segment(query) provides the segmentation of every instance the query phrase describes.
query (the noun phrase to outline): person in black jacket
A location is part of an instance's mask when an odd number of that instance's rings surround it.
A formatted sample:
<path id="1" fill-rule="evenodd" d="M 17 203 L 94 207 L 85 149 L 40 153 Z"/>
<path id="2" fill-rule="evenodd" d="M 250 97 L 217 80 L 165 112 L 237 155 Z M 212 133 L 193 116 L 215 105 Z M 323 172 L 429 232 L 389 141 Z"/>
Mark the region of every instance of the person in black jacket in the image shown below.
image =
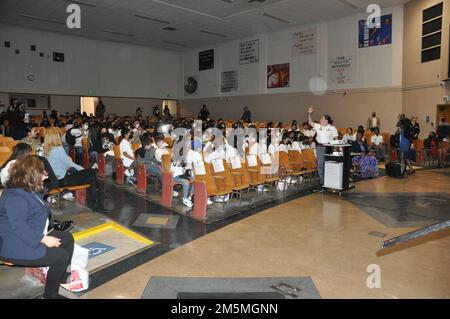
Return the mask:
<path id="1" fill-rule="evenodd" d="M 18 160 L 12 168 L 10 178 L 7 183 L 7 187 L 0 198 L 0 236 L 1 240 L 0 253 L 1 259 L 16 265 L 28 267 L 49 267 L 45 284 L 44 299 L 57 299 L 60 284 L 64 283 L 68 276 L 67 269 L 71 261 L 74 247 L 74 240 L 72 235 L 66 232 L 54 231 L 47 233 L 47 228 L 50 211 L 43 198 L 43 181 L 47 178 L 43 163 L 36 156 L 28 156 Z"/>

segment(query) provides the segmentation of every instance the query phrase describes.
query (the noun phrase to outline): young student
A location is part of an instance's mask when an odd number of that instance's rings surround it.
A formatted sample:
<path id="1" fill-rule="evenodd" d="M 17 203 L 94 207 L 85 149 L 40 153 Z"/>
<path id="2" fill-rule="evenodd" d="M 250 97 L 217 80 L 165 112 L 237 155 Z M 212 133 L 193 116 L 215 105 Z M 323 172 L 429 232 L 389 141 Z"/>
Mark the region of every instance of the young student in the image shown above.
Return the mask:
<path id="1" fill-rule="evenodd" d="M 346 133 L 343 137 L 342 139 L 343 143 L 347 143 L 351 145 L 356 139 L 354 133 L 353 135 L 353 130 L 350 126 L 348 129 L 347 127 Z"/>
<path id="2" fill-rule="evenodd" d="M 144 133 L 140 138 L 141 147 L 137 150 L 135 154 L 136 162 L 144 165 L 148 174 L 152 174 L 156 175 L 161 185 L 162 182 L 162 175 L 161 168 L 158 161 L 156 159 L 155 155 L 156 149 L 156 145 L 152 144 L 152 140 L 149 133 Z"/>
<path id="3" fill-rule="evenodd" d="M 122 159 L 125 170 L 125 174 L 127 177 L 127 181 L 134 186 L 136 186 L 136 179 L 134 176 L 134 172 L 135 160 L 134 153 L 132 149 L 131 138 L 132 140 L 132 132 L 128 129 L 124 128 L 121 132 L 122 139 L 119 146 L 120 148 L 121 159 Z"/>
<path id="4" fill-rule="evenodd" d="M 385 149 L 383 137 L 380 133 L 378 127 L 373 128 L 373 134 L 371 138 L 372 147 L 371 145 L 371 147 L 376 154 L 377 159 L 380 161 L 384 162 L 385 160 Z"/>
<path id="5" fill-rule="evenodd" d="M 184 178 L 185 173 L 185 169 L 181 160 L 177 162 L 172 162 L 171 165 L 170 170 L 172 174 L 173 178 L 174 184 L 181 184 L 183 189 L 183 204 L 191 209 L 193 205 L 191 199 L 190 184 L 188 179 Z M 162 172 L 162 156 L 170 153 L 166 149 L 167 145 L 164 141 L 164 136 L 158 136 L 154 138 L 156 143 L 155 157 L 158 162 L 160 166 Z"/>
<path id="6" fill-rule="evenodd" d="M 57 299 L 60 286 L 67 278 L 67 268 L 71 262 L 74 245 L 74 239 L 70 233 L 54 230 L 50 233 L 47 233 L 50 211 L 43 198 L 44 187 L 42 182 L 47 178 L 43 163 L 36 156 L 26 156 L 15 163 L 11 171 L 11 176 L 6 185 L 7 187 L 0 198 L 0 237 L 2 241 L 0 248 L 0 255 L 2 260 L 7 261 L 19 266 L 30 267 L 49 267 L 47 275 L 44 293 L 44 299 Z"/>

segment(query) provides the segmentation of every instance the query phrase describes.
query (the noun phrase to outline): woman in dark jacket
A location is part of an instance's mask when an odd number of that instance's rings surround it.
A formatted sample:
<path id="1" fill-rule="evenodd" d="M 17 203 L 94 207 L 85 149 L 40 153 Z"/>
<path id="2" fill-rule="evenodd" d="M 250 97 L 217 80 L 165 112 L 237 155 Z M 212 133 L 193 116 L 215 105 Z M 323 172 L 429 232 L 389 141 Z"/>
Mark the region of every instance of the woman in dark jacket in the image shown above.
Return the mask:
<path id="1" fill-rule="evenodd" d="M 44 298 L 49 299 L 54 299 L 58 298 L 59 285 L 67 279 L 67 268 L 71 262 L 74 245 L 74 240 L 71 234 L 58 231 L 53 231 L 47 235 L 48 220 L 50 212 L 43 198 L 43 182 L 47 177 L 43 163 L 35 156 L 27 156 L 16 161 L 10 172 L 10 177 L 0 199 L 0 236 L 1 240 L 0 259 L 16 265 L 28 267 L 49 267 L 47 275 Z"/>

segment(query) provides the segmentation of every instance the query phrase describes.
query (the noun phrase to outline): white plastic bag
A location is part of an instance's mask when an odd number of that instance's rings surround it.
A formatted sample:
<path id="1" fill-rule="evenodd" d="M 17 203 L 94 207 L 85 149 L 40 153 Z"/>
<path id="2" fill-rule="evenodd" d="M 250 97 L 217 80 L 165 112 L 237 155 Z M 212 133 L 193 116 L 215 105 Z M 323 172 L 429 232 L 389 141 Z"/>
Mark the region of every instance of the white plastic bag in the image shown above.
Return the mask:
<path id="1" fill-rule="evenodd" d="M 84 248 L 76 244 L 75 244 L 72 258 L 71 263 L 71 273 L 69 286 L 71 291 L 76 292 L 87 290 L 89 286 L 89 273 L 87 269 L 89 254 L 89 249 Z"/>

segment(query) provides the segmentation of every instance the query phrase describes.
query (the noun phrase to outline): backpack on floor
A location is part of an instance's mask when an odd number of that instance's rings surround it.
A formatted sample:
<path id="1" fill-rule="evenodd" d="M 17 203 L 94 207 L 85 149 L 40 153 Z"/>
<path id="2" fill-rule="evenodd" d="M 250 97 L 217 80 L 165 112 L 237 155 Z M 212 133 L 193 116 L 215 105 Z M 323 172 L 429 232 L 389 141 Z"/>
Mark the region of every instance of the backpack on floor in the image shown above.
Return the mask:
<path id="1" fill-rule="evenodd" d="M 391 177 L 396 178 L 403 178 L 405 174 L 406 170 L 406 165 L 401 163 L 391 162 L 389 162 L 385 164 L 386 174 Z"/>

